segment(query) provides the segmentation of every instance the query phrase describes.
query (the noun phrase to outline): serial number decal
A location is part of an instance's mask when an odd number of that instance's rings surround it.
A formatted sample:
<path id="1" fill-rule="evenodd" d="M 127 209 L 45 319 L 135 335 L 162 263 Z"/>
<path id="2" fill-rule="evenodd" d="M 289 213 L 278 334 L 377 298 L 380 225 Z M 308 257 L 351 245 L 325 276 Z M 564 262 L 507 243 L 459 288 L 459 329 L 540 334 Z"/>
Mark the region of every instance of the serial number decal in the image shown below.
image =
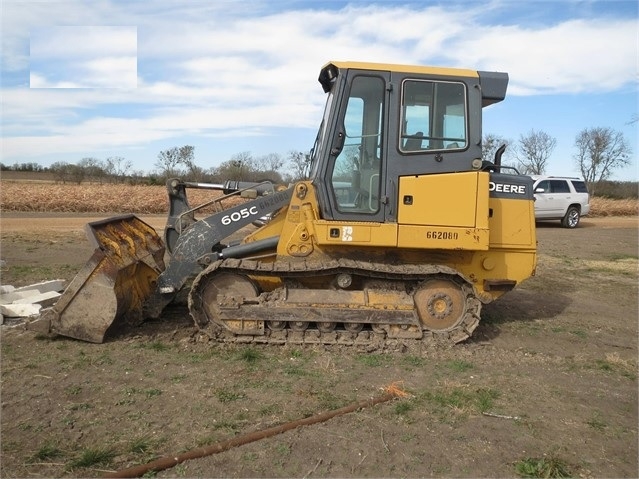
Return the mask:
<path id="1" fill-rule="evenodd" d="M 458 232 L 436 231 L 426 231 L 426 239 L 445 240 L 458 240 Z"/>

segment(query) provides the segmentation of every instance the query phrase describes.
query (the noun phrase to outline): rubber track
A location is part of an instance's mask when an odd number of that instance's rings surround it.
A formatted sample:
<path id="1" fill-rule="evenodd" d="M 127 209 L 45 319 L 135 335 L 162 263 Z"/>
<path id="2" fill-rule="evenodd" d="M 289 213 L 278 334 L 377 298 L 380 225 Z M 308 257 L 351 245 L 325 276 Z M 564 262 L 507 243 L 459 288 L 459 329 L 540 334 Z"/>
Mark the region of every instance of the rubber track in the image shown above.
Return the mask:
<path id="1" fill-rule="evenodd" d="M 446 331 L 425 331 L 422 339 L 403 339 L 385 338 L 386 334 L 366 330 L 356 333 L 339 329 L 326 333 L 311 328 L 303 332 L 286 329 L 279 331 L 272 331 L 265 327 L 265 336 L 236 335 L 212 323 L 204 332 L 213 339 L 224 343 L 295 344 L 332 344 L 358 347 L 365 350 L 386 349 L 401 349 L 405 342 L 432 342 L 455 344 L 468 338 L 479 323 L 481 304 L 468 280 L 456 270 L 442 265 L 426 265 L 408 264 L 396 265 L 339 258 L 321 262 L 315 261 L 280 261 L 269 263 L 251 260 L 227 259 L 213 263 L 200 273 L 193 282 L 189 298 L 189 308 L 197 326 L 196 314 L 204 316 L 204 311 L 195 311 L 196 298 L 199 297 L 199 289 L 207 277 L 221 271 L 245 275 L 278 277 L 282 279 L 294 279 L 308 277 L 331 276 L 343 273 L 361 276 L 367 278 L 400 281 L 423 281 L 429 278 L 439 278 L 444 275 L 454 279 L 461 285 L 466 297 L 466 314 L 457 327 Z"/>

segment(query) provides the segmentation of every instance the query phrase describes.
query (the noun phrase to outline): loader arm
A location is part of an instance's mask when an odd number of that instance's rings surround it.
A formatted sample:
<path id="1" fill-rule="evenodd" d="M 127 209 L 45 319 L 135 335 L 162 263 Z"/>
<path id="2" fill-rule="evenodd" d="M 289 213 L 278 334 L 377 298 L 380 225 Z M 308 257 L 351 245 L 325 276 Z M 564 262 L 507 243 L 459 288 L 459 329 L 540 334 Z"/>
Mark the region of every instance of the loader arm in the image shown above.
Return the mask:
<path id="1" fill-rule="evenodd" d="M 232 197 L 250 197 L 265 196 L 275 192 L 274 184 L 269 181 L 265 181 L 257 183 L 253 182 L 227 181 L 222 184 L 189 182 L 174 178 L 167 181 L 166 185 L 169 203 L 169 208 L 167 222 L 165 228 L 164 237 L 167 251 L 172 254 L 180 234 L 196 222 L 195 213 L 209 206 L 213 206 L 217 212 L 225 209 L 221 203 L 226 199 Z M 224 192 L 224 196 L 194 207 L 190 206 L 187 195 L 187 189 L 204 189 Z M 232 229 L 231 233 L 236 232 Z"/>
<path id="2" fill-rule="evenodd" d="M 292 195 L 293 187 L 285 190 L 259 196 L 255 199 L 213 214 L 205 218 L 198 220 L 186 228 L 175 240 L 172 250 L 172 257 L 167 267 L 158 278 L 156 288 L 144 306 L 144 316 L 150 318 L 158 318 L 165 306 L 170 303 L 189 278 L 198 272 L 209 263 L 224 255 L 215 251 L 221 241 L 256 220 L 274 212 L 288 205 Z M 270 238 L 255 243 L 251 251 L 258 252 L 267 249 L 275 249 L 276 243 Z"/>

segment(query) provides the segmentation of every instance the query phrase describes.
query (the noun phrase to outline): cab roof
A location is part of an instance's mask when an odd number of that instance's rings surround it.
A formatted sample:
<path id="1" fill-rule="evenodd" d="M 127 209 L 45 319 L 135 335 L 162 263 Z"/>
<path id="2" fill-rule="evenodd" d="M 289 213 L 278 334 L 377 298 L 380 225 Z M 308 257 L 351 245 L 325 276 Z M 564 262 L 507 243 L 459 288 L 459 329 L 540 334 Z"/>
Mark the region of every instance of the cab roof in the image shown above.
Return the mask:
<path id="1" fill-rule="evenodd" d="M 319 80 L 323 87 L 325 92 L 329 91 L 335 72 L 331 75 L 332 66 L 338 70 L 355 69 L 359 70 L 384 71 L 403 73 L 411 73 L 423 75 L 479 79 L 482 91 L 482 107 L 502 101 L 505 97 L 509 78 L 507 73 L 499 72 L 478 71 L 474 70 L 457 68 L 413 65 L 342 61 L 330 61 L 323 66 L 320 73 Z"/>
<path id="2" fill-rule="evenodd" d="M 322 67 L 323 71 L 328 65 L 333 65 L 340 69 L 354 69 L 411 73 L 450 76 L 470 77 L 477 78 L 479 73 L 473 70 L 456 68 L 397 64 L 378 63 L 366 62 L 344 61 L 330 61 Z"/>

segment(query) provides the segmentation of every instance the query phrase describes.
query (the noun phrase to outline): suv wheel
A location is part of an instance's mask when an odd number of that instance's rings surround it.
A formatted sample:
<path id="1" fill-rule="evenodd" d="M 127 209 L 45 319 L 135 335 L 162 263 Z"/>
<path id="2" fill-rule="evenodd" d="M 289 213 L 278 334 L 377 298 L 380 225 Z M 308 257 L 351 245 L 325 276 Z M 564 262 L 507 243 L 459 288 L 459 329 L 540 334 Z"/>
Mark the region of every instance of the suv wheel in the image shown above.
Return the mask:
<path id="1" fill-rule="evenodd" d="M 567 211 L 561 222 L 563 227 L 570 228 L 575 228 L 579 224 L 580 216 L 579 209 L 574 206 L 570 206 Z"/>

